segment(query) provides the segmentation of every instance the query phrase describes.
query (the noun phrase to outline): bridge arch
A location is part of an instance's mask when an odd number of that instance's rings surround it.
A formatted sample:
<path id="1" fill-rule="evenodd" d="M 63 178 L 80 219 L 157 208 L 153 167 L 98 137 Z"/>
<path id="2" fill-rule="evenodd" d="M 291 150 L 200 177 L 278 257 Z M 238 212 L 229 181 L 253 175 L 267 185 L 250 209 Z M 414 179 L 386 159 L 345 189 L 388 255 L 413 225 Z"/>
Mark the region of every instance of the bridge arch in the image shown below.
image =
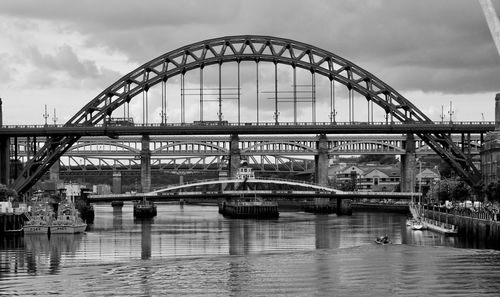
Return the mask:
<path id="1" fill-rule="evenodd" d="M 332 188 L 311 183 L 281 179 L 257 178 L 244 180 L 240 179 L 227 179 L 221 180 L 219 179 L 199 181 L 195 182 L 169 186 L 165 188 L 155 190 L 147 194 L 153 196 L 171 194 L 185 191 L 200 192 L 221 191 L 232 190 L 236 190 L 242 187 L 242 186 L 250 188 L 253 190 L 272 191 L 279 191 L 284 192 L 293 190 L 314 191 L 326 193 L 341 194 L 345 192 Z"/>
<path id="2" fill-rule="evenodd" d="M 290 148 L 295 152 L 298 150 L 307 153 L 314 153 L 316 150 L 306 145 L 304 145 L 290 141 L 275 141 L 271 142 L 264 142 L 255 144 L 247 147 L 241 150 L 241 154 L 250 153 L 250 152 L 254 152 L 269 151 L 265 148 L 275 145 L 286 146 Z"/>
<path id="3" fill-rule="evenodd" d="M 327 77 L 331 82 L 335 81 L 358 93 L 384 110 L 393 119 L 407 123 L 433 123 L 428 117 L 397 91 L 375 76 L 352 62 L 326 50 L 304 43 L 288 39 L 268 36 L 241 35 L 216 38 L 202 41 L 179 48 L 164 54 L 140 66 L 115 82 L 90 101 L 64 125 L 69 126 L 80 125 L 91 126 L 101 124 L 106 125 L 106 119 L 119 107 L 129 102 L 137 96 L 146 92 L 153 86 L 165 82 L 170 78 L 209 65 L 231 62 L 253 61 L 257 63 L 264 62 L 289 65 L 294 68 L 300 68 Z M 19 193 L 24 193 L 78 140 L 80 136 L 56 136 L 48 139 L 45 146 L 37 152 L 36 156 L 28 162 L 13 186 Z M 463 178 L 472 185 L 478 185 L 481 181 L 479 171 L 461 149 L 453 143 L 449 135 L 442 133 L 416 134 L 421 138 Z"/>
<path id="4" fill-rule="evenodd" d="M 308 44 L 288 39 L 268 36 L 240 35 L 210 39 L 185 46 L 162 55 L 142 65 L 129 73 L 104 90 L 69 120 L 66 125 L 86 124 L 93 125 L 102 122 L 124 103 L 129 102 L 136 96 L 156 85 L 171 78 L 206 66 L 231 62 L 239 63 L 243 61 L 265 62 L 289 65 L 294 68 L 301 68 L 326 77 L 341 84 L 365 97 L 368 101 L 372 101 L 401 122 L 433 122 L 402 95 L 372 74 L 353 63 L 333 53 Z"/>
<path id="5" fill-rule="evenodd" d="M 200 148 L 208 148 L 220 154 L 225 155 L 229 154 L 229 150 L 226 148 L 219 146 L 211 144 L 201 142 L 189 141 L 186 141 L 182 142 L 177 142 L 170 144 L 165 145 L 158 148 L 152 151 L 152 154 L 159 152 L 161 152 L 167 150 L 171 148 L 179 147 L 192 145 L 193 146 L 197 146 Z M 181 151 L 183 150 L 179 150 L 177 151 Z"/>
<path id="6" fill-rule="evenodd" d="M 365 145 L 378 146 L 384 149 L 379 152 L 375 153 L 382 154 L 404 154 L 405 150 L 398 146 L 389 144 L 382 141 L 371 141 L 363 140 L 361 141 L 357 141 L 345 143 L 336 146 L 330 149 L 329 152 L 331 154 L 337 154 L 341 151 L 350 148 L 350 154 L 355 154 L 364 152 L 368 150 L 373 150 L 372 148 L 368 149 L 362 149 L 361 147 Z"/>
<path id="7" fill-rule="evenodd" d="M 136 154 L 140 154 L 140 150 L 131 147 L 123 144 L 112 142 L 98 141 L 100 142 L 84 143 L 80 143 L 75 145 L 71 147 L 68 151 L 72 151 L 75 152 L 82 148 L 88 147 L 101 146 L 106 146 L 120 148 L 126 151 Z"/>

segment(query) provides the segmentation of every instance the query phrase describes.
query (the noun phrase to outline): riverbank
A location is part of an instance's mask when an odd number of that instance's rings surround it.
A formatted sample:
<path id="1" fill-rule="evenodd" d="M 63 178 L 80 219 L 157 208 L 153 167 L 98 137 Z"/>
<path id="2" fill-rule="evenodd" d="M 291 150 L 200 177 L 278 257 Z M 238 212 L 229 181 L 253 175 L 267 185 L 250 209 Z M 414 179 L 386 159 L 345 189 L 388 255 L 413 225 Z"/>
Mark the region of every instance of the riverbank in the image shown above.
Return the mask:
<path id="1" fill-rule="evenodd" d="M 464 238 L 468 241 L 475 243 L 478 247 L 483 248 L 489 247 L 490 248 L 500 249 L 500 222 L 488 219 L 472 216 L 459 215 L 459 214 L 443 212 L 424 208 L 422 211 L 422 215 L 427 218 L 435 220 L 440 222 L 454 225 L 458 227 L 458 235 Z"/>

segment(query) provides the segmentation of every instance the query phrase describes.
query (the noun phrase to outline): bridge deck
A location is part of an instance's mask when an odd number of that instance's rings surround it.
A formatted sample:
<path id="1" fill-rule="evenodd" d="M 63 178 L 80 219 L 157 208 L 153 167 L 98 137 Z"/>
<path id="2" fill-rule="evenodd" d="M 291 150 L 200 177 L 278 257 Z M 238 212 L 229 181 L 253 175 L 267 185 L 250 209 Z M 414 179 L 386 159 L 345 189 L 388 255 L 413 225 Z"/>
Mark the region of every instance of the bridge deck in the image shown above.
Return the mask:
<path id="1" fill-rule="evenodd" d="M 316 134 L 320 133 L 329 134 L 350 134 L 383 133 L 389 134 L 404 133 L 483 133 L 495 130 L 495 122 L 490 122 L 472 121 L 474 122 L 418 123 L 406 123 L 396 122 L 392 123 L 378 122 L 341 122 L 333 123 L 327 122 L 317 123 L 311 122 L 291 123 L 287 122 L 281 123 L 229 123 L 222 125 L 203 125 L 191 123 L 147 124 L 137 124 L 125 126 L 114 126 L 98 125 L 94 126 L 76 125 L 6 125 L 0 126 L 0 135 L 11 136 L 94 136 L 125 135 L 140 135 L 144 134 L 155 135 L 184 135 L 188 134 L 197 135 L 242 134 Z"/>

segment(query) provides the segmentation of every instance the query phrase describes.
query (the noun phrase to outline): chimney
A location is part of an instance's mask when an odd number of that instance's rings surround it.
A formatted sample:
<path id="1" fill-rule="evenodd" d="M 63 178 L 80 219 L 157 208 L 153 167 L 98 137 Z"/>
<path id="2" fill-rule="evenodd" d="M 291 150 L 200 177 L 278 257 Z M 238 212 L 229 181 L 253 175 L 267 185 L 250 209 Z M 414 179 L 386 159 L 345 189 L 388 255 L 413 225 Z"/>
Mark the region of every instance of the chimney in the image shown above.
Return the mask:
<path id="1" fill-rule="evenodd" d="M 495 130 L 499 131 L 500 129 L 500 93 L 497 93 L 495 99 Z"/>

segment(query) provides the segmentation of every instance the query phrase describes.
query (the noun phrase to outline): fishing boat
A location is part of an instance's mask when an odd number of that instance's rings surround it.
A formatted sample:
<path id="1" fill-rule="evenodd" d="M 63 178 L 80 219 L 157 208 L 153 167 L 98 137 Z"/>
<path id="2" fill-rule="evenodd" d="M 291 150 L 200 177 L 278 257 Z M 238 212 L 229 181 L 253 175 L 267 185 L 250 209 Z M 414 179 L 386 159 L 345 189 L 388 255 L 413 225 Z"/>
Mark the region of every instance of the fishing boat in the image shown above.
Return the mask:
<path id="1" fill-rule="evenodd" d="M 67 202 L 59 205 L 58 213 L 57 217 L 50 226 L 50 234 L 72 234 L 81 233 L 85 231 L 87 225 L 81 218 L 73 203 Z"/>

